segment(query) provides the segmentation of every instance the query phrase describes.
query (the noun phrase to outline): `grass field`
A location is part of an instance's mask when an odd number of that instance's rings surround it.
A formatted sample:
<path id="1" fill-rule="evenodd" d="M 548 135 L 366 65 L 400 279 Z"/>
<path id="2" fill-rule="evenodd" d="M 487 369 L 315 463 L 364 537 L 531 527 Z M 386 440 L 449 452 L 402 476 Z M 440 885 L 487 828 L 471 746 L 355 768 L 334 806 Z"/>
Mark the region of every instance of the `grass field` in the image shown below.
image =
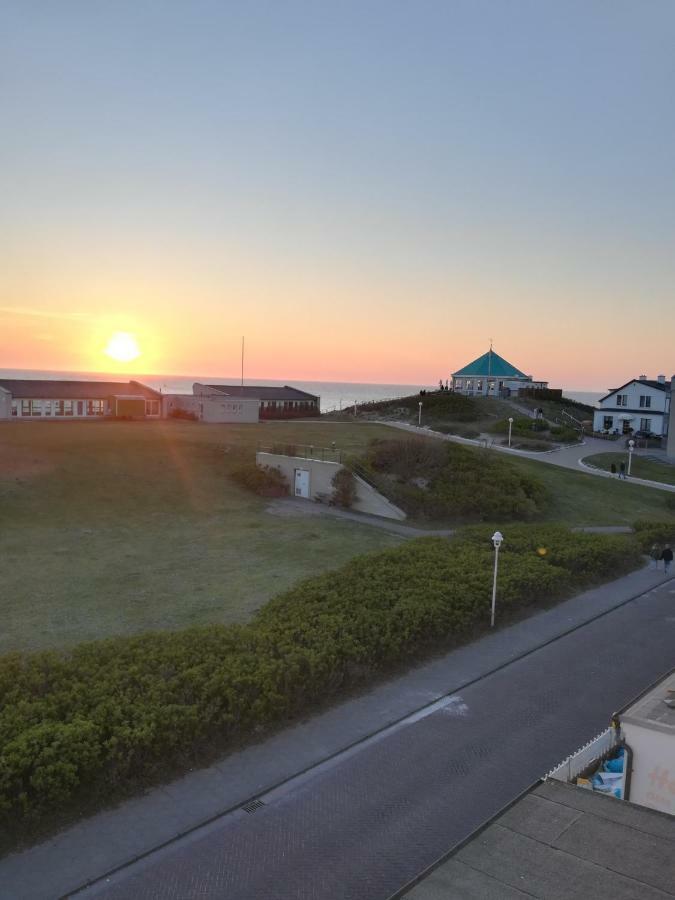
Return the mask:
<path id="1" fill-rule="evenodd" d="M 258 442 L 280 441 L 323 445 L 334 440 L 344 449 L 357 450 L 388 429 L 369 425 L 267 423 L 256 426 L 197 425 L 177 422 L 151 423 L 8 423 L 0 429 L 0 651 L 62 647 L 97 637 L 208 622 L 244 621 L 270 596 L 294 584 L 299 579 L 340 565 L 357 554 L 392 546 L 401 540 L 379 529 L 336 520 L 311 517 L 279 518 L 266 513 L 267 502 L 244 490 L 228 478 L 228 472 L 244 459 L 251 460 Z"/>
<path id="2" fill-rule="evenodd" d="M 634 453 L 631 465 L 631 474 L 636 477 L 668 484 L 675 484 L 675 466 L 667 463 L 661 463 L 655 460 L 646 459 Z M 628 456 L 626 451 L 618 453 L 604 453 L 591 455 L 585 458 L 585 463 L 610 472 L 611 463 L 615 464 L 618 471 L 621 461 L 627 464 Z"/>
<path id="3" fill-rule="evenodd" d="M 227 475 L 243 461 L 251 461 L 258 443 L 335 444 L 348 451 L 359 452 L 375 437 L 409 438 L 407 433 L 375 424 L 316 422 L 233 426 L 170 422 L 146 423 L 10 423 L 0 426 L 0 651 L 67 647 L 81 641 L 105 636 L 204 623 L 243 621 L 273 595 L 305 577 L 338 566 L 358 554 L 393 546 L 402 539 L 379 529 L 323 517 L 276 517 L 266 511 L 268 503 L 236 485 Z M 636 519 L 673 520 L 675 514 L 665 507 L 667 494 L 627 483 L 610 481 L 532 461 L 512 458 L 511 462 L 539 478 L 548 488 L 551 502 L 545 519 L 579 525 L 630 523 Z"/>

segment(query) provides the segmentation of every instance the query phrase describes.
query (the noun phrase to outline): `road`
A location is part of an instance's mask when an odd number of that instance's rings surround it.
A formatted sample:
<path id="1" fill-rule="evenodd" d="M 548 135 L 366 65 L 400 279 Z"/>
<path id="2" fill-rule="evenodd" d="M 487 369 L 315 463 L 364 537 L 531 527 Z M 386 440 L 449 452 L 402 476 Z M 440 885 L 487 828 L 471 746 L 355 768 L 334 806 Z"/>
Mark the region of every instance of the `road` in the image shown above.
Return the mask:
<path id="1" fill-rule="evenodd" d="M 606 727 L 610 715 L 675 663 L 675 581 L 671 581 L 482 679 L 437 706 L 427 715 L 407 722 L 262 799 L 264 803 L 254 812 L 237 811 L 121 870 L 109 879 L 78 893 L 76 897 L 118 900 L 184 900 L 211 898 L 242 900 L 386 900 L 432 862 L 502 808 L 568 754 Z"/>

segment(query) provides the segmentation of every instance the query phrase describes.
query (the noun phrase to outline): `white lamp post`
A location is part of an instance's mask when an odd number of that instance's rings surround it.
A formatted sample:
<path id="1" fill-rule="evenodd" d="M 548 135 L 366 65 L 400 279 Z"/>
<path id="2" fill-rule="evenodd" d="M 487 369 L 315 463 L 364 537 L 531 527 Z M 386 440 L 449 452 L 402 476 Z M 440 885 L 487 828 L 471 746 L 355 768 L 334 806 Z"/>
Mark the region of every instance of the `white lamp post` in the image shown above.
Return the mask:
<path id="1" fill-rule="evenodd" d="M 418 403 L 418 427 L 421 427 L 421 423 L 422 407 L 423 404 L 421 400 Z"/>
<path id="2" fill-rule="evenodd" d="M 630 477 L 631 472 L 632 456 L 635 444 L 635 442 L 632 438 L 628 442 L 629 457 L 627 473 Z"/>
<path id="3" fill-rule="evenodd" d="M 495 550 L 494 574 L 493 581 L 492 602 L 491 611 L 491 627 L 494 627 L 495 621 L 496 593 L 498 566 L 498 560 L 499 550 L 504 536 L 497 530 L 492 537 L 492 540 Z"/>
<path id="4" fill-rule="evenodd" d="M 508 438 L 508 446 L 510 449 L 511 445 L 511 438 L 513 421 L 514 421 L 513 417 L 509 417 L 508 420 L 509 425 Z"/>

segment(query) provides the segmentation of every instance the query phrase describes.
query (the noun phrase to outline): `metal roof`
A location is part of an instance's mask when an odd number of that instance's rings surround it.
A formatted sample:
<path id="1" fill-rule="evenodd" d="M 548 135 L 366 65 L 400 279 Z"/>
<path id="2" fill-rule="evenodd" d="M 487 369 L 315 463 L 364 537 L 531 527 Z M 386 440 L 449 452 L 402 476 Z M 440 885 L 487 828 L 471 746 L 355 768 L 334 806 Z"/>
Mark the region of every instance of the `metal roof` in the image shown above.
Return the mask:
<path id="1" fill-rule="evenodd" d="M 160 399 L 161 393 L 135 381 L 124 382 L 55 380 L 47 379 L 0 379 L 0 388 L 4 388 L 16 399 L 105 399 L 113 395 L 131 395 L 148 399 Z"/>
<path id="2" fill-rule="evenodd" d="M 287 385 L 282 387 L 261 385 L 257 386 L 244 386 L 228 384 L 208 384 L 204 387 L 229 395 L 262 400 L 311 400 L 318 401 L 319 397 Z"/>
<path id="3" fill-rule="evenodd" d="M 675 817 L 550 779 L 531 790 L 500 816 L 495 818 L 404 896 L 408 900 L 532 900 L 587 900 L 591 898 L 652 899 L 675 896 Z"/>
<path id="4" fill-rule="evenodd" d="M 516 368 L 502 357 L 491 349 L 483 355 L 456 372 L 452 373 L 453 377 L 487 377 L 510 378 L 529 378 L 524 373 Z"/>

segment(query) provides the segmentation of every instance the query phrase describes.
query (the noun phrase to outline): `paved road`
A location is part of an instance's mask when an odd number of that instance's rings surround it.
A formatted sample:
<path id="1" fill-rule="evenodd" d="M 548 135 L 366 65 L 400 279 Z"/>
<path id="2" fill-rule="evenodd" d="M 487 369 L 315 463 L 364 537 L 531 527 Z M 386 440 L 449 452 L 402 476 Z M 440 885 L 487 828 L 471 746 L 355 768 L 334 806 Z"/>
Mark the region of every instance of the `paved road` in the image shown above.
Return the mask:
<path id="1" fill-rule="evenodd" d="M 240 810 L 129 867 L 100 884 L 76 895 L 117 900 L 184 900 L 212 898 L 246 900 L 384 900 L 516 796 L 568 754 L 605 727 L 611 713 L 671 666 L 675 658 L 675 580 L 668 583 L 475 683 L 425 717 L 403 724 L 302 781 L 269 794 L 263 807 L 250 814 Z"/>

